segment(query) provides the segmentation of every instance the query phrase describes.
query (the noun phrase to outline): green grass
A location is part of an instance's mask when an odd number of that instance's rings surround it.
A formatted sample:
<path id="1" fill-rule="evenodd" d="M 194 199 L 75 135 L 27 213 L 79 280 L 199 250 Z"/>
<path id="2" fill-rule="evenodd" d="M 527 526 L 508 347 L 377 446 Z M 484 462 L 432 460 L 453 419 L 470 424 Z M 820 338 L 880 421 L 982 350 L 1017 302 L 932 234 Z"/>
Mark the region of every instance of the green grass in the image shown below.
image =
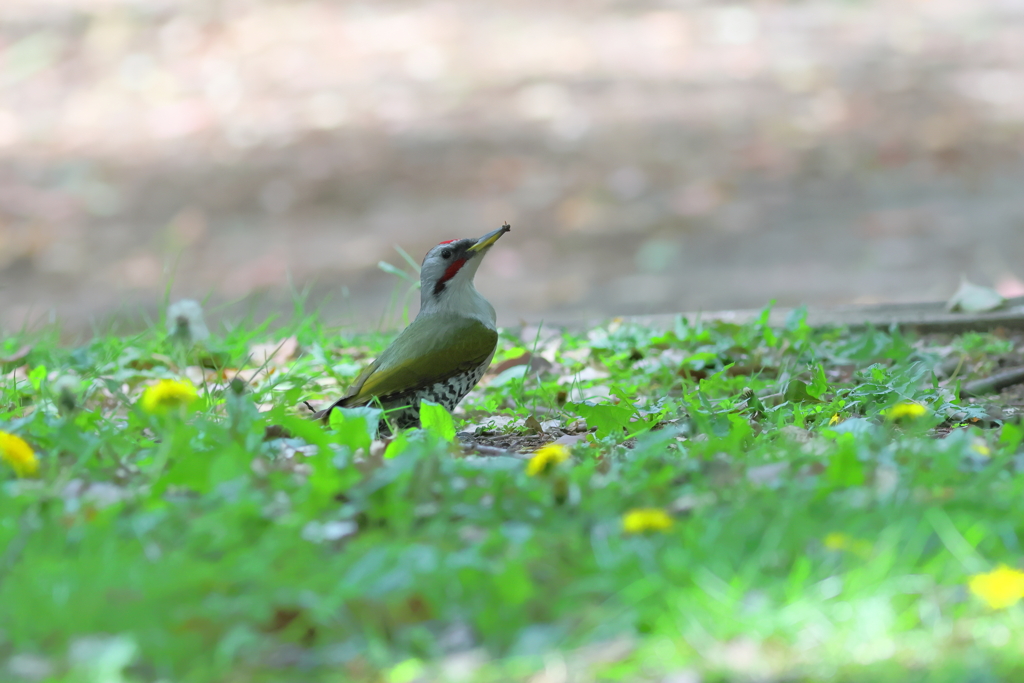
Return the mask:
<path id="1" fill-rule="evenodd" d="M 985 412 L 934 379 L 939 348 L 889 332 L 813 331 L 795 314 L 784 329 L 678 320 L 673 330 L 651 330 L 625 323 L 528 340 L 503 332 L 495 362 L 535 349 L 553 363 L 553 371 L 494 383 L 467 398 L 458 427 L 497 415 L 586 422 L 598 431 L 572 447 L 572 457 L 539 476 L 528 477 L 524 458 L 463 456 L 435 414 L 431 430 L 404 433 L 381 453 L 365 413 L 344 414 L 329 431 L 298 416 L 301 400 L 335 395 L 389 339 L 340 335 L 301 315 L 281 328 L 242 324 L 214 336 L 203 349 L 183 347 L 157 329 L 134 336 L 99 336 L 79 346 L 61 345 L 55 332 L 10 335 L 0 342 L 0 359 L 29 344 L 28 356 L 1 366 L 0 430 L 21 436 L 39 455 L 39 477 L 19 479 L 0 462 L 0 663 L 6 680 L 83 681 L 525 681 L 543 671 L 552 680 L 660 681 L 698 672 L 702 680 L 1017 681 L 1024 670 L 1021 604 L 994 610 L 967 589 L 971 575 L 1021 563 L 1024 490 L 1018 471 L 1022 430 L 1012 423 L 988 430 L 968 425 Z M 198 403 L 155 416 L 138 408 L 141 391 L 158 379 L 187 377 L 197 383 Z M 230 383 L 223 368 L 256 370 L 250 347 L 291 337 L 298 340 L 298 353 L 250 383 Z M 627 535 L 621 517 L 635 507 L 666 509 L 675 521 L 667 531 Z M 1005 352 L 1007 341 L 973 334 L 948 346 L 979 368 L 985 353 Z M 889 408 L 910 401 L 928 409 L 920 418 L 887 419 Z M 269 424 L 287 426 L 293 438 L 263 440 Z M 585 369 L 599 379 L 560 382 Z"/>

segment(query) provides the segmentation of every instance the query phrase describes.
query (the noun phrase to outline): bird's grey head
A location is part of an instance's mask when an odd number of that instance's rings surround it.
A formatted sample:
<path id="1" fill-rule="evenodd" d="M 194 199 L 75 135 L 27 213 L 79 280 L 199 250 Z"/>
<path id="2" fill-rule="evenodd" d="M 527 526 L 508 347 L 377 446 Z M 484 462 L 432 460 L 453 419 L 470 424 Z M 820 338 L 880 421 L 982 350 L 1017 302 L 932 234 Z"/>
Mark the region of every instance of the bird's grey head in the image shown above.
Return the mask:
<path id="1" fill-rule="evenodd" d="M 423 300 L 443 298 L 449 292 L 472 285 L 473 278 L 484 256 L 492 245 L 511 228 L 507 225 L 478 239 L 461 239 L 445 241 L 432 248 L 425 256 L 421 266 L 421 287 Z"/>
<path id="2" fill-rule="evenodd" d="M 440 297 L 454 286 L 467 280 L 471 281 L 479 264 L 482 254 L 467 251 L 477 241 L 469 238 L 442 242 L 431 249 L 424 258 L 421 267 L 421 288 L 425 297 Z"/>

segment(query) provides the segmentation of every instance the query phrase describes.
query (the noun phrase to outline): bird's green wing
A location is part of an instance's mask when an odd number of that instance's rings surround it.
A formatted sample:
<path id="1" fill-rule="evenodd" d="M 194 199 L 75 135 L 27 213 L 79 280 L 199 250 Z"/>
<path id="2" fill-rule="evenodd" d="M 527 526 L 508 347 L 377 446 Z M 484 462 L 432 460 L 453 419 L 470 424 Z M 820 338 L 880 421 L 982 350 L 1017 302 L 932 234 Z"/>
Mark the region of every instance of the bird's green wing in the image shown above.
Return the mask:
<path id="1" fill-rule="evenodd" d="M 313 419 L 327 421 L 332 410 L 337 407 L 344 407 L 362 405 L 355 398 L 366 381 L 368 377 L 372 375 L 380 363 L 381 358 L 378 358 L 363 369 L 354 381 L 345 395 L 335 401 L 328 407 L 315 412 L 311 417 Z M 369 401 L 363 401 L 364 404 Z"/>
<path id="2" fill-rule="evenodd" d="M 359 376 L 341 405 L 360 405 L 373 399 L 402 394 L 442 381 L 485 363 L 495 350 L 498 335 L 496 331 L 474 319 L 452 318 L 446 320 L 414 321 L 371 366 Z"/>
<path id="3" fill-rule="evenodd" d="M 367 378 L 371 376 L 380 364 L 380 357 L 365 367 L 355 379 L 345 395 L 341 400 L 344 401 L 353 397 L 359 393 Z"/>

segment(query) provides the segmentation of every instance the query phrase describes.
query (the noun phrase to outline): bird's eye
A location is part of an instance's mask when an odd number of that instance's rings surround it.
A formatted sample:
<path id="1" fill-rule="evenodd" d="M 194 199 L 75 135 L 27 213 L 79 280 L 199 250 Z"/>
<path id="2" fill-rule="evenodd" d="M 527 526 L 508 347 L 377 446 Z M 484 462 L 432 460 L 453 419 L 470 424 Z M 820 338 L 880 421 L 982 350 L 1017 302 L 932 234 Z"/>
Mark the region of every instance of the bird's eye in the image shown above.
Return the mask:
<path id="1" fill-rule="evenodd" d="M 447 259 L 448 259 L 452 256 L 452 252 L 448 249 L 444 249 L 441 253 L 442 258 Z"/>

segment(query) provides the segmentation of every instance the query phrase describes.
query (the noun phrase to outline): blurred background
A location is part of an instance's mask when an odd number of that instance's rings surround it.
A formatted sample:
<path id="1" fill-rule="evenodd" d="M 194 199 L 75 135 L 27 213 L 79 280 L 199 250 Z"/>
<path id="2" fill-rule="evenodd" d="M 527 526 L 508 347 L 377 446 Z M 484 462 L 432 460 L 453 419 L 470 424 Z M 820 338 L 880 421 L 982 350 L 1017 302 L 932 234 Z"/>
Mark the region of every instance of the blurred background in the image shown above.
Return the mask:
<path id="1" fill-rule="evenodd" d="M 439 240 L 482 235 L 508 220 L 514 229 L 493 249 L 477 277 L 478 288 L 495 304 L 502 324 L 611 315 L 783 305 L 945 299 L 964 275 L 1014 296 L 1024 289 L 1024 0 L 585 1 L 483 0 L 344 2 L 340 0 L 3 0 L 0 9 L 0 324 L 5 330 L 56 317 L 77 330 L 116 316 L 138 320 L 138 307 L 156 312 L 166 297 L 208 299 L 207 311 L 287 312 L 292 291 L 307 288 L 327 323 L 376 327 L 401 281 L 377 263 L 402 264 L 398 244 L 417 259 Z"/>

